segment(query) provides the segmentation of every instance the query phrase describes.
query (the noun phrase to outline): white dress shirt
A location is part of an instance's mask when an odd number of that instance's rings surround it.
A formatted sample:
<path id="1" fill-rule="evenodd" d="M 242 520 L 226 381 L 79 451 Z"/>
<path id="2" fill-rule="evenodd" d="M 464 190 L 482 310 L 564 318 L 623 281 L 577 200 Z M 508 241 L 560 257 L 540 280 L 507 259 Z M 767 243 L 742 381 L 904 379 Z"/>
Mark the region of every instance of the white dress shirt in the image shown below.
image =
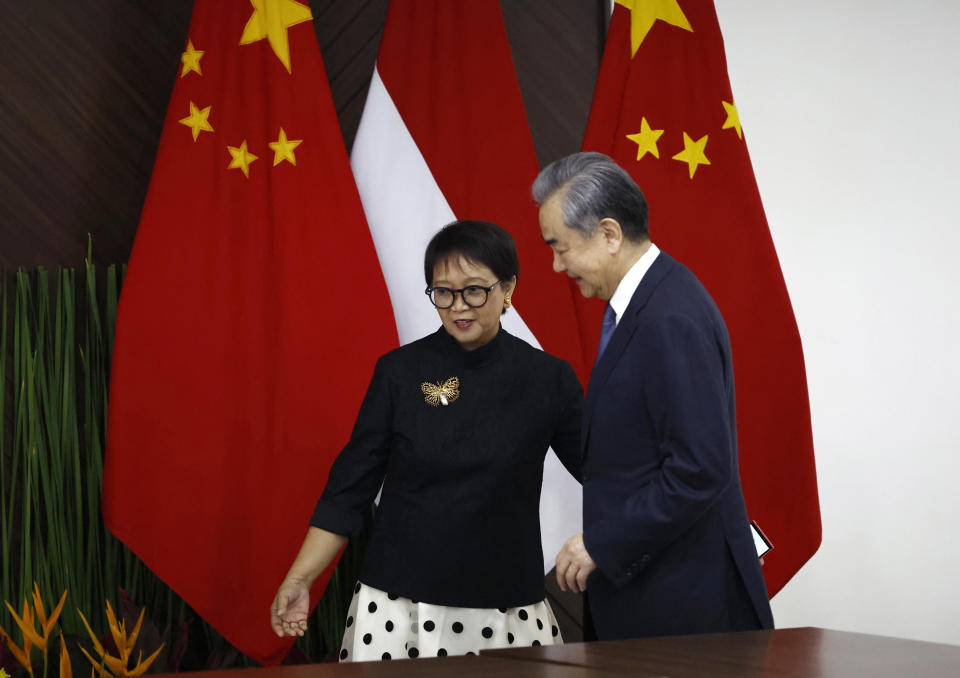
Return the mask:
<path id="1" fill-rule="evenodd" d="M 617 324 L 629 305 L 631 299 L 645 274 L 660 253 L 659 248 L 651 242 L 647 251 L 637 260 L 620 281 L 608 304 L 614 309 Z"/>

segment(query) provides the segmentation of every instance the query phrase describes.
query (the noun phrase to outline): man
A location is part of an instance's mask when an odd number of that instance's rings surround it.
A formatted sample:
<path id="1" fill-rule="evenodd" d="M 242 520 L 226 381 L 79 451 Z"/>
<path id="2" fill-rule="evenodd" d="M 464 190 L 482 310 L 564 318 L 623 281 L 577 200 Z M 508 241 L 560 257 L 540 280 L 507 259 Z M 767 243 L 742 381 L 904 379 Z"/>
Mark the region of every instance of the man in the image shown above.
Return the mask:
<path id="1" fill-rule="evenodd" d="M 646 200 L 632 178 L 608 157 L 597 153 L 578 153 L 559 160 L 543 170 L 532 187 L 544 240 L 554 251 L 554 269 L 574 278 L 583 296 L 608 299 L 597 360 L 589 383 L 582 428 L 583 476 L 583 532 L 569 539 L 557 557 L 557 577 L 561 588 L 588 592 L 585 604 L 585 635 L 605 639 L 772 628 L 773 620 L 745 508 L 738 470 L 733 370 L 728 332 L 716 305 L 692 272 L 650 242 Z"/>

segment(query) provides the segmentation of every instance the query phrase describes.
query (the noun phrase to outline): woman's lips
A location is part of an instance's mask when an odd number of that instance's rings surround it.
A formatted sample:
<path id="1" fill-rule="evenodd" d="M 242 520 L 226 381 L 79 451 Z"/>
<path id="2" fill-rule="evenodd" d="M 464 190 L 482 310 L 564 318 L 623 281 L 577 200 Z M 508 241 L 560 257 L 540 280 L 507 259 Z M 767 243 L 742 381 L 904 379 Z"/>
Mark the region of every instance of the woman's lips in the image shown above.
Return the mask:
<path id="1" fill-rule="evenodd" d="M 459 320 L 455 320 L 454 323 L 458 329 L 463 330 L 467 330 L 472 326 L 475 321 L 471 319 L 461 319 Z"/>

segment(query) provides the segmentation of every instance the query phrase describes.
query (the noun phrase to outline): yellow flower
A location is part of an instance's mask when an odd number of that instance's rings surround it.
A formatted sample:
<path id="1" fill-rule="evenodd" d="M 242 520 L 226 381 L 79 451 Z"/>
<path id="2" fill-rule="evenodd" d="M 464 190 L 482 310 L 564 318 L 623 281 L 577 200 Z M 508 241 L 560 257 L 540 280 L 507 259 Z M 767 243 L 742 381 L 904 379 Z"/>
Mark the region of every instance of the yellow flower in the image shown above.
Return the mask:
<path id="1" fill-rule="evenodd" d="M 148 669 L 165 645 L 163 644 L 152 654 L 145 661 L 142 656 L 142 652 L 138 654 L 137 662 L 134 667 L 128 669 L 128 663 L 141 628 L 144 617 L 145 609 L 142 610 L 135 626 L 128 638 L 124 621 L 118 621 L 108 600 L 106 604 L 107 617 L 113 639 L 116 645 L 119 656 L 115 657 L 108 654 L 93 632 L 82 613 L 78 612 L 93 642 L 95 651 L 100 657 L 99 663 L 81 646 L 81 650 L 101 677 L 116 676 L 140 676 Z"/>

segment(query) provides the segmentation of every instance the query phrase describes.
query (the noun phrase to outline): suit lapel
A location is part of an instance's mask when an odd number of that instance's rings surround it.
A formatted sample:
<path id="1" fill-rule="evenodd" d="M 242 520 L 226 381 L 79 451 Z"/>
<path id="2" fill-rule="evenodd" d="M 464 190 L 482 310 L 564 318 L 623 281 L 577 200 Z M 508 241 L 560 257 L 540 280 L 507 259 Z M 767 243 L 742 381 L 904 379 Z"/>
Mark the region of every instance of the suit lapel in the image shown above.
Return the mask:
<path id="1" fill-rule="evenodd" d="M 591 373 L 583 415 L 582 447 L 585 454 L 594 411 L 599 394 L 619 361 L 631 338 L 639 325 L 641 312 L 655 289 L 677 264 L 666 252 L 661 251 L 638 285 L 603 354 Z"/>

